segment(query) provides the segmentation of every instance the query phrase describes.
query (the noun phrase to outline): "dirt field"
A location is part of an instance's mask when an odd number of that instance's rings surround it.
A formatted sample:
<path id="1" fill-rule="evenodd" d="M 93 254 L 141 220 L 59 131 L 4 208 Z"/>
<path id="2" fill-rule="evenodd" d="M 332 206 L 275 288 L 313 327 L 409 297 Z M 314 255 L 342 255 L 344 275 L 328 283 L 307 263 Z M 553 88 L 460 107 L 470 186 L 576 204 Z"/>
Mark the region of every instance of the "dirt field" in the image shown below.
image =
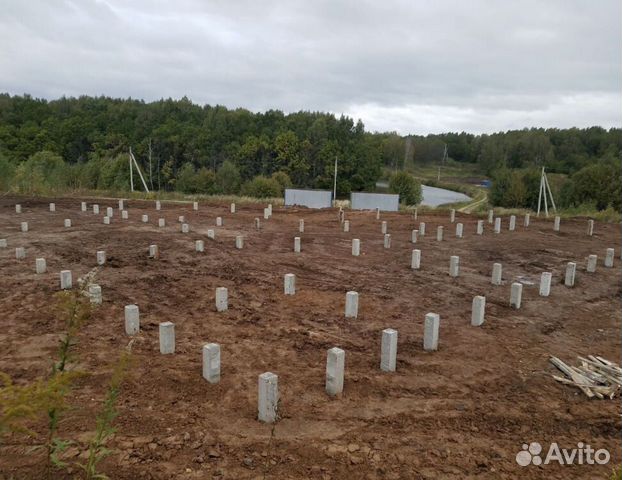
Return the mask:
<path id="1" fill-rule="evenodd" d="M 0 198 L 0 238 L 8 239 L 8 248 L 0 250 L 0 368 L 20 384 L 49 373 L 63 325 L 52 315 L 53 296 L 59 289 L 59 270 L 70 269 L 75 280 L 95 267 L 105 300 L 79 335 L 75 356 L 81 370 L 90 373 L 78 381 L 58 434 L 77 443 L 67 451 L 69 461 L 82 460 L 116 359 L 129 340 L 124 331 L 124 306 L 135 302 L 140 308 L 141 330 L 135 341 L 133 366 L 121 392 L 113 453 L 101 467 L 111 479 L 193 479 L 216 478 L 323 479 L 606 478 L 621 461 L 619 400 L 588 400 L 579 390 L 553 381 L 550 354 L 575 365 L 577 355 L 598 355 L 620 362 L 620 225 L 596 223 L 594 237 L 586 236 L 586 219 L 563 220 L 560 234 L 552 231 L 552 220 L 535 220 L 525 230 L 519 217 L 516 232 L 508 232 L 506 217 L 499 236 L 486 223 L 484 236 L 475 235 L 476 218 L 458 214 L 466 236 L 458 240 L 447 215 L 382 214 L 392 236 L 392 249 L 384 250 L 380 223 L 371 212 L 347 212 L 351 233 L 341 232 L 336 211 L 275 208 L 272 219 L 263 221 L 263 205 L 238 205 L 238 212 L 230 215 L 228 206 L 202 204 L 197 213 L 188 204 L 168 203 L 157 213 L 153 202 L 129 201 L 129 220 L 121 220 L 115 200 L 98 200 L 102 215 L 80 212 L 80 199 L 55 199 L 57 212 L 48 212 L 48 199 Z M 609 465 L 518 466 L 514 458 L 524 443 L 535 442 L 571 449 L 580 441 L 612 452 Z M 45 455 L 30 448 L 42 442 L 43 436 L 9 435 L 0 443 L 0 479 L 43 478 Z M 274 427 L 257 422 L 257 376 L 268 370 L 279 375 L 281 420 Z M 341 398 L 329 398 L 324 391 L 326 351 L 335 345 L 346 350 L 345 388 Z M 201 346 L 210 341 L 222 345 L 222 382 L 212 386 L 201 377 Z M 397 373 L 379 371 L 381 330 L 390 327 L 399 331 Z M 423 352 L 423 323 L 426 312 L 437 312 L 441 317 L 439 351 Z M 171 320 L 176 326 L 176 354 L 159 354 L 158 323 Z M 486 321 L 482 327 L 470 326 L 471 304 L 474 295 L 486 295 Z M 343 318 L 346 291 L 360 292 L 359 316 L 356 320 Z M 520 278 L 524 283 L 522 309 L 509 308 L 510 284 Z M 217 314 L 213 294 L 219 285 L 229 288 L 229 311 Z M 538 296 L 539 277 L 544 270 L 554 273 L 550 298 Z M 577 261 L 576 288 L 562 285 L 567 261 Z M 489 279 L 493 262 L 503 263 L 503 286 L 492 286 Z M 296 295 L 283 295 L 283 275 L 296 273 Z M 460 277 L 453 279 L 448 276 L 449 255 L 460 255 Z M 292 251 L 300 217 L 305 220 L 301 254 Z M 427 233 L 414 247 L 409 232 L 425 220 Z M 422 250 L 421 271 L 410 270 L 411 249 Z M 600 256 L 595 275 L 584 271 L 588 254 Z M 607 247 L 616 248 L 615 268 L 603 268 Z M 46 257 L 48 273 L 35 275 L 35 257 Z M 111 226 L 101 223 L 106 206 L 116 207 Z M 351 257 L 351 238 L 361 238 L 361 257 Z M 106 250 L 108 263 L 96 269 L 96 250 Z M 182 235 L 177 217 L 185 214 L 192 231 Z M 161 258 L 148 260 L 148 245 L 159 244 Z M 26 246 L 26 260 L 15 260 L 15 246 Z M 436 226 L 445 226 L 445 242 L 436 242 Z M 194 252 L 194 240 L 205 239 L 205 253 Z M 234 237 L 245 235 L 244 250 L 235 250 Z M 73 478 L 72 474 L 58 470 L 52 478 Z M 29 221 L 30 232 L 20 233 L 20 221 Z M 207 240 L 208 227 L 216 229 L 216 241 Z M 262 217 L 262 230 L 253 229 L 254 217 Z M 215 227 L 215 216 L 224 217 L 224 227 Z M 157 228 L 158 217 L 166 217 L 167 227 Z M 22 203 L 23 214 L 15 214 L 14 203 Z M 63 228 L 64 218 L 72 218 L 72 228 Z M 140 223 L 141 214 L 149 214 L 149 224 Z M 44 418 L 34 430 L 45 433 Z"/>

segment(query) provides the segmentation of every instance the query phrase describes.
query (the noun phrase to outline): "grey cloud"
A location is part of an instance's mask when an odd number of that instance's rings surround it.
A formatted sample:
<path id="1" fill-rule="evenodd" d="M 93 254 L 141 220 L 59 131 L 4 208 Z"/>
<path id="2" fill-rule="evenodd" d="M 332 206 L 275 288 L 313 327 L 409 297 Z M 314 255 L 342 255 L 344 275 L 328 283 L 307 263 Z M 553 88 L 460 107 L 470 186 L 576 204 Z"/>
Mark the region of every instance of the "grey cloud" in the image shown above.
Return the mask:
<path id="1" fill-rule="evenodd" d="M 353 115 L 373 130 L 394 129 L 403 133 L 424 133 L 450 130 L 489 131 L 530 126 L 620 126 L 621 6 L 618 0 L 549 0 L 497 1 L 489 0 L 420 2 L 404 1 L 212 1 L 190 0 L 164 1 L 80 0 L 28 1 L 0 0 L 0 90 L 53 98 L 63 95 L 99 94 L 150 99 L 188 96 L 192 101 L 252 109 L 323 110 Z"/>

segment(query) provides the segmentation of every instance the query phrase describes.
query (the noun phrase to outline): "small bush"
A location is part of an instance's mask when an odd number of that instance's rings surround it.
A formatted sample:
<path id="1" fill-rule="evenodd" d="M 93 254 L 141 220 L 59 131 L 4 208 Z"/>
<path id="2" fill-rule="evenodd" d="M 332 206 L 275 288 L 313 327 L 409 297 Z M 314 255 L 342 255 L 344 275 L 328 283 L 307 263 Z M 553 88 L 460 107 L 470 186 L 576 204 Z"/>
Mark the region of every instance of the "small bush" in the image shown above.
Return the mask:
<path id="1" fill-rule="evenodd" d="M 419 181 L 415 179 L 415 177 L 408 173 L 403 171 L 399 171 L 392 175 L 389 181 L 389 192 L 401 195 L 400 196 L 400 202 L 407 205 L 414 205 L 420 203 L 422 200 L 422 194 L 421 185 Z"/>
<path id="2" fill-rule="evenodd" d="M 279 183 L 280 189 L 280 195 L 283 195 L 286 188 L 291 188 L 293 184 L 288 174 L 282 171 L 278 171 L 273 173 L 271 177 L 274 180 Z"/>
<path id="3" fill-rule="evenodd" d="M 114 420 L 118 415 L 117 404 L 118 398 L 121 392 L 121 387 L 127 373 L 131 357 L 131 353 L 132 341 L 121 355 L 114 369 L 112 377 L 107 390 L 102 410 L 97 417 L 95 434 L 91 440 L 89 447 L 89 454 L 86 463 L 79 465 L 84 471 L 87 480 L 108 478 L 97 470 L 99 463 L 107 457 L 111 452 L 106 446 L 108 440 L 113 436 L 116 431 L 113 425 Z"/>
<path id="4" fill-rule="evenodd" d="M 28 432 L 27 423 L 46 414 L 48 427 L 47 437 L 45 442 L 47 475 L 51 479 L 52 466 L 60 467 L 64 466 L 58 457 L 69 443 L 60 439 L 56 435 L 61 417 L 68 407 L 67 399 L 75 380 L 82 373 L 68 368 L 73 361 L 73 351 L 79 329 L 90 317 L 91 305 L 83 286 L 80 290 L 65 291 L 58 294 L 57 318 L 65 324 L 66 332 L 59 342 L 58 358 L 53 364 L 50 377 L 43 379 L 39 379 L 27 385 L 15 385 L 6 374 L 0 374 L 0 434 L 11 432 Z"/>
<path id="5" fill-rule="evenodd" d="M 247 182 L 242 186 L 241 195 L 258 198 L 272 198 L 281 196 L 281 186 L 275 179 L 262 176 L 257 176 L 252 180 Z"/>
<path id="6" fill-rule="evenodd" d="M 0 435 L 11 432 L 20 432 L 31 433 L 26 425 L 28 421 L 33 420 L 52 410 L 59 411 L 65 407 L 65 397 L 70 390 L 72 381 L 76 378 L 77 374 L 73 372 L 57 372 L 47 379 L 39 379 L 25 385 L 15 385 L 8 375 L 0 372 Z"/>

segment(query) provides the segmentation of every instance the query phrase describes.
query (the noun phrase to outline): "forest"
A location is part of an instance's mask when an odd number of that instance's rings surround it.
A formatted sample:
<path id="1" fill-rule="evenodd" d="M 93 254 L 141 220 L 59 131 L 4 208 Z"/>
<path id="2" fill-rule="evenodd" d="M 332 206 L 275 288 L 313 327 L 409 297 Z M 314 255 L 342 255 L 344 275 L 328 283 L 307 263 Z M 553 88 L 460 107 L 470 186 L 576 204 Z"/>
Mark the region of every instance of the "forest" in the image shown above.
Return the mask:
<path id="1" fill-rule="evenodd" d="M 535 128 L 487 134 L 454 133 L 401 136 L 394 132 L 368 132 L 361 121 L 329 113 L 304 111 L 287 113 L 277 110 L 255 113 L 245 109 L 195 104 L 186 98 L 146 102 L 141 100 L 82 96 L 47 101 L 27 95 L 0 94 L 0 188 L 32 193 L 69 189 L 108 190 L 129 190 L 128 152 L 131 147 L 152 189 L 187 193 L 238 194 L 260 197 L 278 196 L 286 186 L 332 189 L 334 162 L 339 162 L 338 197 L 345 197 L 352 191 L 373 191 L 377 180 L 402 171 L 416 173 L 418 168 L 437 165 L 444 161 L 467 166 L 479 174 L 494 179 L 489 198 L 493 204 L 508 207 L 533 207 L 542 165 L 555 179 L 552 183 L 562 206 L 590 205 L 600 210 L 611 206 L 620 211 L 622 130 L 597 127 L 564 129 Z"/>

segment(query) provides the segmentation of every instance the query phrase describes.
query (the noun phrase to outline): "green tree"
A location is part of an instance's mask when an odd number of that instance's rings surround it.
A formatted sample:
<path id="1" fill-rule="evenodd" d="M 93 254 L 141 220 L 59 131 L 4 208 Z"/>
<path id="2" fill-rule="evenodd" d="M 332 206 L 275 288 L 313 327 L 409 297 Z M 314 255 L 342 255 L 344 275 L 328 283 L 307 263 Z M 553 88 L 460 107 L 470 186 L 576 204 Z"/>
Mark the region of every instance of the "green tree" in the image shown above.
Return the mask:
<path id="1" fill-rule="evenodd" d="M 541 175 L 541 170 L 534 168 L 530 168 L 522 173 L 522 182 L 525 189 L 523 206 L 535 210 L 537 207 Z"/>
<path id="2" fill-rule="evenodd" d="M 494 173 L 497 169 L 505 167 L 505 154 L 499 138 L 496 136 L 483 136 L 481 151 L 480 149 L 479 161 L 484 171 L 489 175 Z"/>
<path id="3" fill-rule="evenodd" d="M 304 186 L 308 177 L 310 167 L 301 152 L 301 145 L 295 133 L 291 131 L 287 131 L 278 135 L 275 139 L 275 165 L 280 169 L 286 171 L 295 186 Z"/>
<path id="4" fill-rule="evenodd" d="M 389 192 L 400 195 L 400 202 L 409 205 L 415 205 L 420 203 L 422 199 L 422 195 L 421 184 L 409 173 L 402 171 L 398 171 L 391 176 L 389 183 Z"/>
<path id="5" fill-rule="evenodd" d="M 90 189 L 94 190 L 97 189 L 100 181 L 100 177 L 103 169 L 103 159 L 97 155 L 92 155 L 89 161 L 83 164 L 78 177 L 79 188 Z"/>
<path id="6" fill-rule="evenodd" d="M 12 184 L 15 171 L 14 167 L 4 155 L 0 154 L 0 191 L 8 191 Z"/>
<path id="7" fill-rule="evenodd" d="M 505 195 L 509 187 L 511 180 L 511 175 L 509 169 L 505 168 L 495 172 L 489 194 L 489 200 L 492 205 L 497 206 L 506 206 L 506 199 Z"/>
<path id="8" fill-rule="evenodd" d="M 129 190 L 130 185 L 129 166 L 129 162 L 127 154 L 121 154 L 112 158 L 110 157 L 106 157 L 101 160 L 101 168 L 98 179 L 98 188 L 101 189 L 118 191 Z M 140 180 L 135 177 L 134 180 L 135 183 Z"/>
<path id="9" fill-rule="evenodd" d="M 169 158 L 163 165 L 160 171 L 165 191 L 175 187 L 176 179 L 174 175 L 174 163 L 173 158 Z"/>
<path id="10" fill-rule="evenodd" d="M 227 160 L 221 166 L 218 170 L 215 177 L 215 184 L 218 192 L 226 194 L 234 194 L 238 193 L 240 188 L 241 178 L 239 171 L 233 163 Z"/>
<path id="11" fill-rule="evenodd" d="M 175 189 L 180 192 L 193 194 L 194 193 L 198 193 L 198 189 L 196 171 L 193 165 L 187 161 L 177 173 L 175 185 Z"/>
<path id="12" fill-rule="evenodd" d="M 34 194 L 41 194 L 61 190 L 68 186 L 69 182 L 69 167 L 60 156 L 48 151 L 44 151 L 35 153 L 17 167 L 15 174 L 15 183 L 18 190 L 23 193 Z"/>
<path id="13" fill-rule="evenodd" d="M 439 164 L 446 144 L 450 158 L 456 163 L 470 163 L 472 171 L 492 176 L 501 168 L 520 169 L 524 186 L 524 206 L 533 206 L 535 176 L 522 171 L 538 171 L 545 165 L 551 180 L 556 173 L 572 176 L 584 168 L 619 159 L 622 148 L 622 129 L 595 127 L 580 129 L 533 128 L 480 135 L 451 132 L 442 134 L 401 136 L 395 132 L 367 133 L 363 124 L 348 117 L 319 112 L 296 112 L 289 114 L 274 110 L 255 114 L 247 110 L 194 104 L 186 98 L 145 102 L 140 100 L 82 96 L 78 98 L 64 97 L 50 101 L 27 96 L 0 94 L 0 153 L 14 168 L 10 188 L 32 193 L 75 188 L 99 188 L 126 190 L 130 187 L 127 154 L 130 146 L 142 165 L 151 150 L 156 183 L 166 190 L 174 189 L 185 164 L 190 163 L 198 169 L 211 169 L 213 173 L 228 159 L 240 170 L 238 184 L 261 174 L 267 177 L 278 171 L 286 172 L 295 186 L 332 189 L 335 157 L 339 160 L 337 192 L 341 197 L 353 190 L 371 190 L 385 168 L 397 170 Z M 68 168 L 54 168 L 50 179 L 42 164 L 25 163 L 38 152 L 61 157 Z M 582 191 L 585 181 L 577 176 L 578 190 L 573 192 L 573 180 L 563 190 L 570 203 L 593 197 Z M 214 178 L 203 172 L 201 192 L 220 192 L 228 181 Z M 619 203 L 614 189 L 604 188 L 601 193 L 612 197 L 589 200 L 594 203 Z M 522 196 L 518 182 L 513 181 L 513 203 Z M 9 176 L 0 172 L 5 187 Z"/>
<path id="14" fill-rule="evenodd" d="M 505 168 L 496 172 L 493 181 L 489 196 L 489 200 L 493 205 L 498 206 L 514 208 L 527 206 L 527 202 L 528 196 L 527 191 L 522 174 L 518 171 Z"/>
<path id="15" fill-rule="evenodd" d="M 505 206 L 512 207 L 526 207 L 527 191 L 523 179 L 523 175 L 517 171 L 512 171 L 510 174 L 510 179 L 507 190 L 505 193 Z"/>
<path id="16" fill-rule="evenodd" d="M 197 193 L 208 194 L 212 194 L 216 193 L 215 178 L 214 172 L 204 167 L 198 170 L 196 174 L 196 189 Z"/>
<path id="17" fill-rule="evenodd" d="M 563 206 L 576 206 L 584 204 L 594 204 L 598 210 L 604 210 L 611 204 L 617 211 L 621 211 L 622 193 L 622 183 L 620 171 L 620 164 L 615 161 L 611 163 L 603 163 L 585 167 L 573 175 L 567 183 L 563 186 L 561 196 Z"/>
<path id="18" fill-rule="evenodd" d="M 250 179 L 262 172 L 264 164 L 270 163 L 269 146 L 265 136 L 259 137 L 251 134 L 244 142 L 239 149 L 237 157 L 237 163 L 242 179 Z"/>
<path id="19" fill-rule="evenodd" d="M 391 132 L 382 142 L 382 157 L 385 165 L 393 170 L 401 169 L 404 166 L 405 150 L 406 145 L 404 139 L 395 132 Z"/>

